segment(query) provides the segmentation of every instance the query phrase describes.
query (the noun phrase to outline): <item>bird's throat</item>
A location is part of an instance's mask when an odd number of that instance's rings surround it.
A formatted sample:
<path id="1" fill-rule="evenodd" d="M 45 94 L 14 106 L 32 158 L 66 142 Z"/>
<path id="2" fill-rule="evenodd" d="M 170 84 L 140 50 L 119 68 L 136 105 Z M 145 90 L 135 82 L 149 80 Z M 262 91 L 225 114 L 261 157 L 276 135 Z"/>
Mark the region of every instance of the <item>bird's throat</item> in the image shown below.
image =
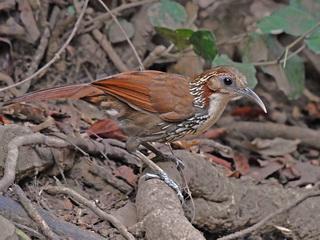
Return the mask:
<path id="1" fill-rule="evenodd" d="M 198 135 L 202 133 L 211 127 L 220 117 L 229 101 L 231 100 L 231 98 L 228 94 L 224 94 L 216 92 L 217 93 L 213 93 L 207 98 L 209 99 L 208 108 L 208 113 L 209 117 L 207 121 L 202 124 L 197 131 Z"/>

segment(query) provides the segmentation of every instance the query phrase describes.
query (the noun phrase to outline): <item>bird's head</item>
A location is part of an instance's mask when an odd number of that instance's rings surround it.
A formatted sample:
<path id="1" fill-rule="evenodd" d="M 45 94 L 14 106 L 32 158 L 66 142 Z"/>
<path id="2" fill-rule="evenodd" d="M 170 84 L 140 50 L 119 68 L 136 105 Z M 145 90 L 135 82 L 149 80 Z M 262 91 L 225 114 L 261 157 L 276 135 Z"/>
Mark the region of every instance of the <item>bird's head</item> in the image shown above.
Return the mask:
<path id="1" fill-rule="evenodd" d="M 212 96 L 218 94 L 223 94 L 231 100 L 241 96 L 244 96 L 255 102 L 266 112 L 267 112 L 266 108 L 264 104 L 258 95 L 252 90 L 248 86 L 246 77 L 236 68 L 231 66 L 218 66 L 211 69 L 199 75 L 196 79 L 203 81 L 204 85 L 204 91 L 205 97 L 209 99 Z"/>

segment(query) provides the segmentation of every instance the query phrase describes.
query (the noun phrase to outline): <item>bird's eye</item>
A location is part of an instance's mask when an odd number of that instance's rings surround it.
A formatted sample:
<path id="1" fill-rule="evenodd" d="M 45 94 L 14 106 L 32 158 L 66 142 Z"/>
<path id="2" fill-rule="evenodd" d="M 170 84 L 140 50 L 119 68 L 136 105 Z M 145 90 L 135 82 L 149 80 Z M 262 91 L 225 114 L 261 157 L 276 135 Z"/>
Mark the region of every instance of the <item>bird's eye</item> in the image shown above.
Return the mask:
<path id="1" fill-rule="evenodd" d="M 232 84 L 233 82 L 233 80 L 231 78 L 227 77 L 226 76 L 223 80 L 224 84 L 228 86 Z"/>

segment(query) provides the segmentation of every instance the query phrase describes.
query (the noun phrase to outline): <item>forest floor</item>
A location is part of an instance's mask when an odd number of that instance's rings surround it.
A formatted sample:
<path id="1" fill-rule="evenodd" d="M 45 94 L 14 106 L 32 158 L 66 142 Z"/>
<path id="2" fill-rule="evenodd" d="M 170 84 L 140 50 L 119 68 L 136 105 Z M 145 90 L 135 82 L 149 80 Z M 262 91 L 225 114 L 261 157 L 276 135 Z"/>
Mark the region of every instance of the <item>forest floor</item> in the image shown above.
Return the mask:
<path id="1" fill-rule="evenodd" d="M 140 176 L 147 172 L 142 163 L 125 149 L 125 138 L 114 123 L 107 119 L 104 111 L 83 101 L 71 101 L 63 99 L 10 105 L 0 108 L 1 123 L 0 130 L 0 171 L 2 175 L 10 172 L 12 178 L 0 181 L 3 194 L 0 198 L 0 231 L 15 239 L 19 229 L 20 238 L 28 239 L 22 232 L 33 239 L 232 239 L 222 237 L 235 232 L 239 234 L 239 239 L 320 239 L 319 185 L 320 175 L 320 71 L 319 67 L 320 57 L 305 49 L 300 53 L 306 69 L 305 92 L 296 100 L 288 100 L 273 78 L 257 70 L 258 85 L 254 90 L 263 100 L 268 110 L 267 115 L 250 101 L 243 99 L 232 102 L 212 129 L 193 141 L 180 141 L 172 144 L 175 153 L 186 165 L 185 169 L 178 171 L 172 163 L 162 162 L 158 163 L 185 191 L 185 202 L 181 203 L 172 189 L 159 180 L 141 180 Z M 139 70 L 139 64 L 131 48 L 122 34 L 112 28 L 114 21 L 98 1 L 89 1 L 88 7 L 83 11 L 83 1 L 54 0 L 40 1 L 7 0 L 0 2 L 0 77 L 3 88 L 35 74 L 41 68 L 41 72 L 22 85 L 0 92 L 0 98 L 5 101 L 28 92 L 58 86 L 87 82 L 121 72 Z M 288 1 L 253 0 L 239 1 L 189 1 L 179 1 L 191 16 L 198 14 L 193 23 L 199 29 L 212 29 L 217 39 L 219 52 L 239 61 L 245 35 L 256 21 L 285 5 Z M 170 42 L 156 34 L 146 15 L 147 10 L 155 1 L 143 1 L 105 1 L 117 16 L 126 19 L 132 26 L 130 38 L 146 69 L 159 70 L 193 77 L 211 66 L 191 51 L 181 54 L 176 49 L 168 50 Z M 278 36 L 285 44 L 293 38 L 284 34 Z M 156 144 L 163 152 L 170 151 L 166 145 Z M 53 65 L 45 66 L 53 58 Z M 154 157 L 150 153 L 142 149 L 145 154 Z M 242 236 L 240 230 L 248 230 Z M 77 25 L 82 12 L 84 16 Z"/>

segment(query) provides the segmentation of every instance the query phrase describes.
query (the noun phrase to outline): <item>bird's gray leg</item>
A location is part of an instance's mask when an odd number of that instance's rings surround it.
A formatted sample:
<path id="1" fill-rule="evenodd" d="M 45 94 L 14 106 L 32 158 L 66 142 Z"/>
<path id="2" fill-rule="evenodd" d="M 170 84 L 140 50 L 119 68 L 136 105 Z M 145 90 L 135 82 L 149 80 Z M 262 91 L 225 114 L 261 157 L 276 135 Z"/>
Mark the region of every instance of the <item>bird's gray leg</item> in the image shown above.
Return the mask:
<path id="1" fill-rule="evenodd" d="M 140 142 L 138 139 L 134 138 L 128 138 L 126 143 L 127 149 L 130 152 L 139 158 L 155 172 L 155 174 L 152 174 L 148 173 L 143 176 L 145 179 L 152 179 L 157 178 L 155 179 L 160 179 L 163 181 L 174 190 L 177 194 L 179 199 L 183 202 L 184 199 L 181 191 L 179 185 L 175 183 L 172 179 L 170 179 L 165 171 L 164 171 L 154 162 L 138 150 L 137 151 L 139 144 L 140 146 Z M 162 154 L 160 151 L 152 146 L 155 149 Z"/>
<path id="2" fill-rule="evenodd" d="M 145 142 L 141 144 L 156 155 L 156 157 L 152 159 L 154 161 L 161 160 L 161 159 L 170 161 L 174 162 L 177 166 L 183 169 L 184 169 L 185 165 L 179 158 L 173 155 L 170 155 L 162 153 L 162 152 L 151 144 L 147 142 Z"/>

